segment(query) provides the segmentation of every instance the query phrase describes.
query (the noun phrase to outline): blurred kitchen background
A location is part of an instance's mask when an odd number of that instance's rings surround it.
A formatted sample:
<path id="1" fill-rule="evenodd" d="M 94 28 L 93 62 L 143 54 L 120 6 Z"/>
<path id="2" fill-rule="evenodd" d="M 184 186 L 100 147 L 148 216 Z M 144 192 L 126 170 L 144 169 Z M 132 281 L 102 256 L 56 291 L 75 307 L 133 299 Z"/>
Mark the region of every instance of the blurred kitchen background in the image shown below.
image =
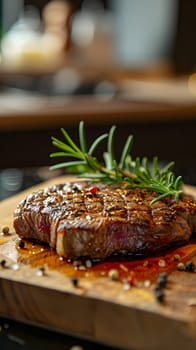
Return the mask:
<path id="1" fill-rule="evenodd" d="M 55 162 L 48 155 L 55 150 L 51 142 L 51 136 L 61 137 L 60 128 L 64 126 L 76 140 L 79 120 L 85 120 L 89 143 L 97 136 L 106 131 L 113 124 L 117 125 L 117 139 L 116 152 L 117 158 L 129 133 L 135 136 L 133 155 L 147 156 L 151 158 L 156 154 L 162 163 L 172 160 L 176 162 L 175 172 L 182 175 L 186 183 L 196 185 L 196 49 L 195 41 L 196 27 L 196 2 L 192 0 L 50 0 L 0 0 L 0 152 L 1 156 L 0 169 L 0 200 L 21 190 L 62 173 L 49 171 L 49 166 Z"/>

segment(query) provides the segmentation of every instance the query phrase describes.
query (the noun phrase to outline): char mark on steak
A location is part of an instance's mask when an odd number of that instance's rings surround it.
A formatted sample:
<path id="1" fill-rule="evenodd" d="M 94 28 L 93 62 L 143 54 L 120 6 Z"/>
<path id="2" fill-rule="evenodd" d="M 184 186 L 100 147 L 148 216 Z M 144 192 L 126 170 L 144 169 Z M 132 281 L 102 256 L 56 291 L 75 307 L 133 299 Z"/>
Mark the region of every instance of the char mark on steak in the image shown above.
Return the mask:
<path id="1" fill-rule="evenodd" d="M 192 197 L 183 195 L 180 201 L 175 202 L 173 197 L 168 197 L 163 200 L 150 204 L 157 194 L 143 189 L 127 189 L 123 186 L 99 184 L 92 190 L 92 185 L 85 181 L 75 183 L 67 183 L 54 186 L 32 193 L 19 203 L 14 213 L 14 227 L 17 234 L 24 239 L 30 239 L 48 243 L 60 255 L 67 258 L 87 257 L 94 258 L 105 258 L 115 253 L 125 254 L 129 253 L 150 255 L 174 244 L 180 244 L 188 242 L 192 234 L 196 229 L 196 203 Z"/>

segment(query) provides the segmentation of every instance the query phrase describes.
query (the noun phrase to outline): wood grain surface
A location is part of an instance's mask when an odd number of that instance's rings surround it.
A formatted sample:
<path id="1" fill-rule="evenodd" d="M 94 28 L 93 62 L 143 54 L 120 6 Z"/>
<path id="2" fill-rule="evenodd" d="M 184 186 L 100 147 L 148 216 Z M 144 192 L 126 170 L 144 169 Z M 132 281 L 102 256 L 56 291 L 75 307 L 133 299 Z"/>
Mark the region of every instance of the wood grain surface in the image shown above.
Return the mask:
<path id="1" fill-rule="evenodd" d="M 63 177 L 54 179 L 27 190 L 0 203 L 0 227 L 8 225 L 10 229 L 10 235 L 0 235 L 0 261 L 6 260 L 5 266 L 0 265 L 0 315 L 13 319 L 89 339 L 124 349 L 161 350 L 177 348 L 181 349 L 192 350 L 196 348 L 196 273 L 180 272 L 172 263 L 170 267 L 166 266 L 168 274 L 168 282 L 164 291 L 164 303 L 157 302 L 154 293 L 154 280 L 149 284 L 144 283 L 148 277 L 126 290 L 121 280 L 113 281 L 104 273 L 94 273 L 92 269 L 87 268 L 83 271 L 76 271 L 72 264 L 63 261 L 51 250 L 47 247 L 26 243 L 25 249 L 19 249 L 17 238 L 13 231 L 12 223 L 13 219 L 13 212 L 18 202 L 29 193 L 38 188 L 42 188 L 51 184 L 69 180 Z M 178 251 L 182 254 L 183 260 L 190 260 L 196 263 L 196 241 L 192 240 L 189 245 L 173 251 L 170 255 Z M 71 278 L 77 274 L 79 280 L 78 287 L 74 287 Z M 186 185 L 185 190 L 196 196 L 196 189 Z M 40 276 L 38 272 L 40 266 L 44 268 L 44 275 Z M 165 255 L 151 259 L 166 259 L 167 253 Z M 149 269 L 149 281 L 152 275 Z"/>

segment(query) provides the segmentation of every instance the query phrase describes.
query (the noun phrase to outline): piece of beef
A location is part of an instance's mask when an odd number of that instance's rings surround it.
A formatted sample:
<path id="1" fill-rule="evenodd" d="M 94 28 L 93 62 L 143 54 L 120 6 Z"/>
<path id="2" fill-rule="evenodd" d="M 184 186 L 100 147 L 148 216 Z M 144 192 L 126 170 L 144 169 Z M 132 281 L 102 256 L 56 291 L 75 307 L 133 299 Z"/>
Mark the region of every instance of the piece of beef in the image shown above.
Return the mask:
<path id="1" fill-rule="evenodd" d="M 99 184 L 93 185 L 83 181 L 77 183 L 69 183 L 61 184 L 40 190 L 31 194 L 17 205 L 14 215 L 14 227 L 16 232 L 21 238 L 30 239 L 48 243 L 60 255 L 69 258 L 74 258 L 83 256 L 94 258 L 105 258 L 114 253 L 128 254 L 128 253 L 149 255 L 175 244 L 180 244 L 188 242 L 192 234 L 196 229 L 196 203 L 193 198 L 187 195 L 183 195 L 180 201 L 176 202 L 173 197 L 168 197 L 151 205 L 151 202 L 158 194 L 141 189 L 127 189 L 123 186 Z"/>

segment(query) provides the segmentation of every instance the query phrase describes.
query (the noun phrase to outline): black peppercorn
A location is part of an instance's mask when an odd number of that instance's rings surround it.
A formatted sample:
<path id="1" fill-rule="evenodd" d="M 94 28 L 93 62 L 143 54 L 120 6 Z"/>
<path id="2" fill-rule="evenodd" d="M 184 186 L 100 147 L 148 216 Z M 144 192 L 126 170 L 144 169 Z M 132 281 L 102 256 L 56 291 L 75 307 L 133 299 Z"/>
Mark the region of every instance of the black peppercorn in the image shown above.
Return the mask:
<path id="1" fill-rule="evenodd" d="M 166 286 L 167 280 L 167 273 L 165 272 L 161 272 L 163 273 L 160 273 L 157 279 L 156 284 L 158 288 L 164 288 Z"/>
<path id="2" fill-rule="evenodd" d="M 81 193 L 81 190 L 79 186 L 75 185 L 72 187 L 72 191 L 77 193 Z"/>
<path id="3" fill-rule="evenodd" d="M 78 283 L 79 281 L 77 277 L 72 277 L 71 280 L 71 282 L 74 287 L 78 287 Z"/>
<path id="4" fill-rule="evenodd" d="M 19 247 L 19 248 L 23 249 L 25 246 L 25 242 L 22 240 L 20 240 L 18 245 Z"/>
<path id="5" fill-rule="evenodd" d="M 164 300 L 164 293 L 162 289 L 160 288 L 155 288 L 155 290 L 154 291 L 156 300 L 160 302 L 161 304 Z"/>
<path id="6" fill-rule="evenodd" d="M 195 270 L 195 264 L 191 261 L 187 261 L 185 264 L 185 270 L 188 272 L 194 272 Z"/>
<path id="7" fill-rule="evenodd" d="M 164 279 L 158 278 L 156 282 L 157 286 L 157 287 L 164 288 L 166 285 L 166 280 Z"/>
<path id="8" fill-rule="evenodd" d="M 2 228 L 2 232 L 4 235 L 8 235 L 10 231 L 8 226 L 3 226 Z"/>
<path id="9" fill-rule="evenodd" d="M 5 268 L 6 266 L 6 260 L 4 259 L 0 261 L 0 264 L 2 268 Z"/>
<path id="10" fill-rule="evenodd" d="M 166 279 L 167 279 L 167 275 L 168 277 L 167 272 L 160 272 L 159 275 L 159 277 Z"/>

